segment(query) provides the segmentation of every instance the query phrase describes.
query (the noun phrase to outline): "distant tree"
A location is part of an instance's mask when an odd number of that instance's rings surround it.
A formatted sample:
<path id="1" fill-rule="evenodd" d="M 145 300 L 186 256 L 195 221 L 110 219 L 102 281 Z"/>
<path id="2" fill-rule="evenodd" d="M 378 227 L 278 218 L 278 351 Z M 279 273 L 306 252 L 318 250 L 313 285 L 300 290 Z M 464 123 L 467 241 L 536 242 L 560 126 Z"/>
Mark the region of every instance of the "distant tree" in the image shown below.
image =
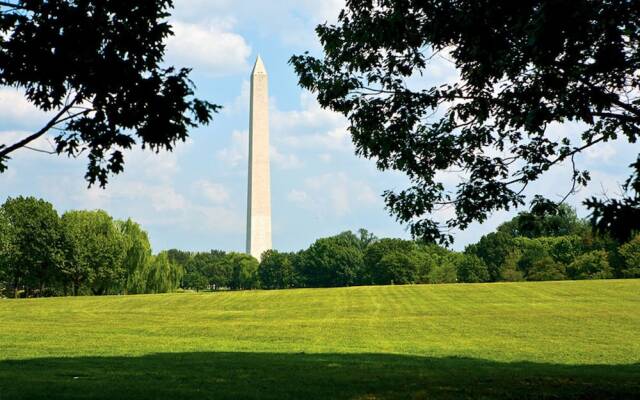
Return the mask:
<path id="1" fill-rule="evenodd" d="M 567 268 L 567 272 L 572 279 L 606 279 L 612 277 L 612 272 L 608 261 L 609 257 L 607 252 L 603 250 L 597 250 L 578 256 Z"/>
<path id="2" fill-rule="evenodd" d="M 13 248 L 15 241 L 13 237 L 13 231 L 11 228 L 9 221 L 5 215 L 3 207 L 0 207 L 0 296 L 9 296 L 10 294 L 6 292 L 10 286 L 11 274 L 11 256 L 14 252 Z"/>
<path id="3" fill-rule="evenodd" d="M 532 238 L 555 236 L 580 235 L 588 231 L 589 228 L 587 223 L 577 217 L 574 209 L 564 204 L 556 207 L 544 208 L 537 212 L 522 212 L 509 221 L 500 225 L 497 230 L 508 234 L 513 237 L 517 237 L 522 236 Z"/>
<path id="4" fill-rule="evenodd" d="M 376 264 L 374 284 L 410 284 L 419 282 L 419 260 L 416 256 L 416 251 L 402 252 L 394 250 L 383 255 L 381 259 Z"/>
<path id="5" fill-rule="evenodd" d="M 48 285 L 52 285 L 59 278 L 60 268 L 64 261 L 62 246 L 62 233 L 59 216 L 51 204 L 33 197 L 19 197 L 8 199 L 2 206 L 4 237 L 9 241 L 3 245 L 5 252 L 2 262 L 4 266 L 4 275 L 13 291 L 16 298 L 20 289 L 24 288 L 27 295 L 32 295 L 37 288 L 37 295 L 43 295 Z"/>
<path id="6" fill-rule="evenodd" d="M 518 267 L 518 263 L 521 257 L 521 251 L 518 249 L 512 249 L 504 258 L 500 268 L 499 280 L 510 282 L 515 282 L 524 280 L 524 275 Z"/>
<path id="7" fill-rule="evenodd" d="M 434 265 L 430 270 L 428 276 L 428 283 L 438 284 L 443 283 L 454 283 L 458 281 L 457 272 L 456 266 L 450 262 Z"/>
<path id="8" fill-rule="evenodd" d="M 365 251 L 371 244 L 375 243 L 378 239 L 374 234 L 363 228 L 362 228 L 358 230 L 358 237 L 361 247 L 362 251 Z"/>
<path id="9" fill-rule="evenodd" d="M 549 255 L 546 255 L 541 257 L 534 259 L 528 267 L 526 274 L 526 279 L 530 281 L 538 281 L 561 280 L 566 279 L 566 271 L 564 266 L 556 261 Z"/>
<path id="10" fill-rule="evenodd" d="M 77 295 L 84 284 L 93 294 L 98 295 L 121 292 L 126 281 L 127 271 L 123 263 L 126 256 L 126 241 L 121 232 L 117 229 L 113 220 L 106 212 L 100 210 L 96 211 L 68 211 L 61 217 L 64 234 L 66 251 L 66 261 L 64 265 L 63 272 L 68 278 L 72 285 L 73 294 Z"/>
<path id="11" fill-rule="evenodd" d="M 624 245 L 620 246 L 619 252 L 624 261 L 624 265 L 622 269 L 622 276 L 626 278 L 640 278 L 640 234 L 634 237 L 634 238 Z"/>
<path id="12" fill-rule="evenodd" d="M 390 284 L 394 277 L 388 267 L 392 266 L 388 263 L 392 260 L 388 260 L 383 267 L 380 262 L 384 256 L 391 254 L 409 254 L 415 251 L 417 247 L 414 242 L 406 240 L 391 238 L 383 238 L 369 245 L 364 254 L 364 266 L 362 274 L 361 283 L 366 284 Z M 417 274 L 417 264 L 410 267 L 415 269 L 414 274 Z M 400 283 L 396 278 L 395 283 Z M 411 261 L 415 264 L 415 259 Z M 417 278 L 414 275 L 413 280 Z"/>
<path id="13" fill-rule="evenodd" d="M 207 286 L 212 289 L 217 289 L 230 286 L 232 271 L 232 266 L 225 252 L 213 250 L 205 253 L 197 253 L 190 258 L 186 265 L 184 278 L 185 282 L 201 282 L 200 276 L 205 277 L 208 283 Z M 195 287 L 189 287 L 195 289 Z"/>
<path id="14" fill-rule="evenodd" d="M 543 267 L 551 261 L 556 262 L 550 255 L 550 247 L 549 243 L 543 241 L 538 238 L 532 239 L 521 237 L 514 240 L 515 245 L 520 251 L 520 257 L 517 262 L 518 269 L 522 272 L 525 278 L 529 280 L 529 274 L 534 272 L 534 264 L 539 263 L 539 267 Z"/>
<path id="15" fill-rule="evenodd" d="M 323 59 L 304 54 L 290 58 L 302 86 L 316 93 L 321 106 L 344 114 L 350 122 L 349 129 L 358 154 L 376 160 L 378 168 L 405 171 L 412 184 L 407 190 L 385 193 L 386 204 L 396 219 L 410 224 L 414 236 L 451 243 L 450 229 L 465 229 L 474 221 L 484 222 L 494 211 L 519 207 L 525 203 L 527 186 L 556 166 L 567 165 L 572 174 L 566 189 L 567 197 L 591 179 L 588 171 L 580 169 L 575 155 L 621 137 L 633 144 L 640 136 L 640 83 L 638 79 L 640 38 L 640 9 L 636 1 L 575 0 L 567 1 L 387 0 L 348 0 L 336 23 L 319 25 L 316 29 L 323 49 Z M 590 199 L 584 204 L 593 211 L 594 224 L 622 237 L 640 226 L 640 160 L 630 166 L 633 175 L 625 185 L 626 197 L 614 200 Z M 416 78 L 429 73 L 432 61 L 440 59 L 450 60 L 460 73 L 457 82 L 442 81 L 424 89 Z M 568 121 L 579 122 L 571 135 L 549 135 L 550 126 Z M 445 184 L 442 172 L 461 171 L 461 182 L 453 188 Z M 455 208 L 454 216 L 441 223 L 434 214 L 444 205 Z"/>
<path id="16" fill-rule="evenodd" d="M 207 289 L 209 286 L 209 282 L 207 278 L 200 272 L 196 271 L 196 272 L 187 273 L 183 276 L 182 285 L 183 288 L 187 288 L 199 291 Z"/>
<path id="17" fill-rule="evenodd" d="M 363 253 L 357 237 L 350 232 L 346 232 L 335 236 L 316 240 L 309 248 L 300 254 L 297 262 L 305 280 L 305 285 L 309 287 L 325 287 L 348 286 L 356 284 L 364 265 L 363 260 Z"/>
<path id="18" fill-rule="evenodd" d="M 125 250 L 125 254 L 122 262 L 126 275 L 124 285 L 124 289 L 125 293 L 144 293 L 146 288 L 146 278 L 149 265 L 152 260 L 152 249 L 146 232 L 136 223 L 129 219 L 125 221 L 115 221 L 116 226 L 123 238 L 123 243 Z"/>
<path id="19" fill-rule="evenodd" d="M 595 230 L 602 235 L 609 235 L 621 243 L 627 242 L 636 235 L 640 233 L 640 154 L 635 163 L 630 165 L 634 171 L 621 187 L 627 196 L 620 198 L 611 198 L 603 201 L 594 197 L 588 199 L 585 203 L 592 211 L 590 218 Z M 637 136 L 638 131 L 637 122 L 636 125 L 635 133 Z M 637 99 L 636 104 L 640 103 Z M 636 83 L 640 80 L 636 79 Z"/>
<path id="20" fill-rule="evenodd" d="M 282 253 L 275 250 L 269 250 L 263 253 L 259 266 L 258 271 L 261 289 L 283 289 L 295 286 L 297 282 L 296 272 L 290 254 L 286 253 Z"/>
<path id="21" fill-rule="evenodd" d="M 450 250 L 435 244 L 418 242 L 415 254 L 418 266 L 418 278 L 416 283 L 436 283 L 455 282 L 457 278 L 455 269 L 456 261 L 458 255 Z"/>
<path id="22" fill-rule="evenodd" d="M 468 283 L 487 282 L 490 278 L 488 269 L 484 261 L 476 255 L 470 254 L 466 254 L 461 256 L 457 264 L 457 273 L 458 281 Z"/>
<path id="23" fill-rule="evenodd" d="M 171 262 L 185 267 L 186 265 L 193 255 L 191 252 L 175 249 L 171 249 L 166 252 Z"/>
<path id="24" fill-rule="evenodd" d="M 184 272 L 180 266 L 171 262 L 166 251 L 164 251 L 153 257 L 149 265 L 146 284 L 146 292 L 151 293 L 166 293 L 171 292 L 178 288 L 183 277 L 183 272 Z"/>
<path id="25" fill-rule="evenodd" d="M 576 257 L 585 252 L 586 244 L 583 240 L 583 237 L 572 235 L 567 236 L 549 237 L 540 237 L 536 239 L 546 244 L 550 256 L 557 262 L 566 266 L 572 262 Z M 589 230 L 583 234 L 586 235 L 590 235 Z"/>
<path id="26" fill-rule="evenodd" d="M 503 267 L 505 266 L 508 256 L 513 253 L 514 244 L 513 239 L 509 234 L 502 232 L 493 232 L 481 237 L 477 243 L 467 246 L 465 253 L 475 255 L 482 259 L 487 266 L 489 273 L 490 281 L 498 281 L 503 279 Z"/>
<path id="27" fill-rule="evenodd" d="M 250 255 L 242 253 L 230 253 L 227 255 L 231 268 L 230 288 L 234 290 L 253 289 L 259 287 L 259 278 L 258 274 L 259 262 L 255 258 Z"/>
<path id="28" fill-rule="evenodd" d="M 0 143 L 0 173 L 6 169 L 9 155 L 22 148 L 30 148 L 33 141 L 49 132 L 56 132 L 54 152 L 75 156 L 86 151 L 89 161 L 86 177 L 90 184 L 97 182 L 104 187 L 110 174 L 123 171 L 124 160 L 123 151 L 138 143 L 155 151 L 172 150 L 178 141 L 185 141 L 189 128 L 208 123 L 219 107 L 208 102 L 193 97 L 194 91 L 188 70 L 163 65 L 166 38 L 172 34 L 168 19 L 173 0 L 127 0 L 126 4 L 118 1 L 24 0 L 0 1 L 0 84 L 24 89 L 27 100 L 40 110 L 50 112 L 48 121 L 38 130 L 13 143 Z"/>

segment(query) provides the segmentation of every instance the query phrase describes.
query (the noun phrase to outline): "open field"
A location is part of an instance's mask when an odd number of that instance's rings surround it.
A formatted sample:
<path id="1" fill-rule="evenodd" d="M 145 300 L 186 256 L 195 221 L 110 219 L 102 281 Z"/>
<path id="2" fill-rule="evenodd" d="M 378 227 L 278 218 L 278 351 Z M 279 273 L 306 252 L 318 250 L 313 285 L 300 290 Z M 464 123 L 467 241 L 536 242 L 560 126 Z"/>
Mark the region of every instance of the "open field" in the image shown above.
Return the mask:
<path id="1" fill-rule="evenodd" d="M 640 280 L 367 287 L 130 296 L 0 300 L 0 399 L 109 399 L 306 398 L 417 398 L 434 399 L 465 398 L 636 398 L 640 392 Z"/>

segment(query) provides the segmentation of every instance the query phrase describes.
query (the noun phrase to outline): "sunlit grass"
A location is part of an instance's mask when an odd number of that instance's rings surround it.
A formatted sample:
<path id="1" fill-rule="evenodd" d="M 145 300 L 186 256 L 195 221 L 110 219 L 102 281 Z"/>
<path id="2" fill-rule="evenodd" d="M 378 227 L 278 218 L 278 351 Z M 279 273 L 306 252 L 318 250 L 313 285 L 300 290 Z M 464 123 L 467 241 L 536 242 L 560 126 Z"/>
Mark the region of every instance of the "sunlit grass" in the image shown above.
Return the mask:
<path id="1" fill-rule="evenodd" d="M 157 398 L 159 389 L 175 398 L 304 397 L 378 398 L 415 396 L 429 398 L 446 398 L 480 393 L 489 398 L 513 397 L 513 390 L 530 390 L 532 394 L 555 393 L 565 396 L 595 393 L 600 397 L 615 397 L 639 389 L 640 369 L 640 280 L 367 287 L 128 296 L 5 300 L 0 301 L 0 361 L 0 398 L 67 398 L 142 398 Z M 52 394 L 39 393 L 48 387 L 58 388 Z M 290 381 L 286 376 L 295 376 L 309 383 Z M 270 388 L 256 391 L 253 385 L 265 385 Z M 501 382 L 499 389 L 486 382 Z M 245 382 L 244 374 L 253 380 Z"/>

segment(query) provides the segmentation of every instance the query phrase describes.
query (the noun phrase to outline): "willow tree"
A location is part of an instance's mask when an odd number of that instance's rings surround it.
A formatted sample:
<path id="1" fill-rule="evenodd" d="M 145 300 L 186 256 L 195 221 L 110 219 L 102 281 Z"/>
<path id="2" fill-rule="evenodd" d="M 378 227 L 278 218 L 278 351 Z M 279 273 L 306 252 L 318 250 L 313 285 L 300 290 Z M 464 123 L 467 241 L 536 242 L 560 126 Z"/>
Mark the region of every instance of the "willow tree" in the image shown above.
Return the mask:
<path id="1" fill-rule="evenodd" d="M 140 225 L 129 219 L 125 221 L 116 221 L 116 227 L 124 238 L 125 254 L 122 263 L 126 272 L 126 276 L 123 283 L 123 289 L 125 293 L 145 293 L 146 281 L 149 265 L 152 260 L 152 251 L 147 232 L 142 229 Z"/>
<path id="2" fill-rule="evenodd" d="M 149 265 L 146 277 L 146 293 L 165 293 L 174 291 L 180 286 L 184 273 L 183 268 L 178 264 L 172 263 L 166 251 L 164 251 L 153 257 Z"/>

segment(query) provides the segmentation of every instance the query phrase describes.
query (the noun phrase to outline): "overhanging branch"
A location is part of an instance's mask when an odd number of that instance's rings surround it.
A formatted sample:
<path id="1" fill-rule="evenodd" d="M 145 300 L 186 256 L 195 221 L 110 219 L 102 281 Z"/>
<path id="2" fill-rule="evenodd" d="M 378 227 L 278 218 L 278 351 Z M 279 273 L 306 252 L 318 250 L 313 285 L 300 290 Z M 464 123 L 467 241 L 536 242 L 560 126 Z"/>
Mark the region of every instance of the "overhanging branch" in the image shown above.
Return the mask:
<path id="1" fill-rule="evenodd" d="M 71 109 L 77 100 L 77 98 L 68 104 L 63 107 L 43 128 L 29 136 L 17 142 L 10 146 L 5 147 L 0 149 L 0 159 L 5 158 L 9 154 L 16 150 L 26 146 L 33 141 L 37 139 L 43 135 L 61 121 L 60 118 Z"/>

